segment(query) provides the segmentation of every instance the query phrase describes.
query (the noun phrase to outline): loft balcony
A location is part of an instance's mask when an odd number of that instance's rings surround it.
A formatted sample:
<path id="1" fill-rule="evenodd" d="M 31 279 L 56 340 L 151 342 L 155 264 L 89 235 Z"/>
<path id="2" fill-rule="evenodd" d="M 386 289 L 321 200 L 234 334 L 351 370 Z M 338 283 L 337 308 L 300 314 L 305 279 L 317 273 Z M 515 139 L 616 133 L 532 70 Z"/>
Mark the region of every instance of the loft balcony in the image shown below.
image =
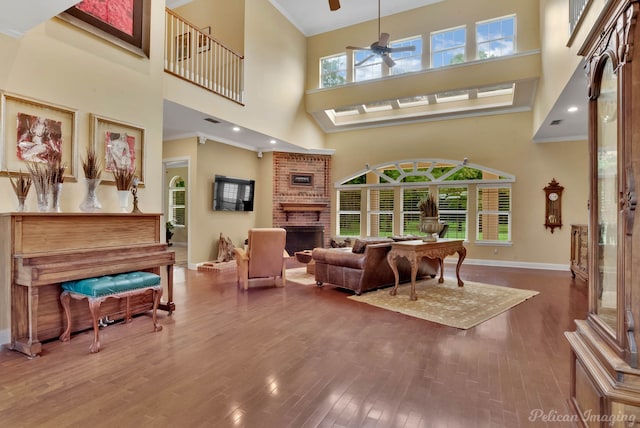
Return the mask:
<path id="1" fill-rule="evenodd" d="M 165 9 L 165 25 L 164 66 L 165 72 L 187 81 L 216 94 L 242 105 L 244 97 L 244 56 L 238 54 L 169 9 Z"/>

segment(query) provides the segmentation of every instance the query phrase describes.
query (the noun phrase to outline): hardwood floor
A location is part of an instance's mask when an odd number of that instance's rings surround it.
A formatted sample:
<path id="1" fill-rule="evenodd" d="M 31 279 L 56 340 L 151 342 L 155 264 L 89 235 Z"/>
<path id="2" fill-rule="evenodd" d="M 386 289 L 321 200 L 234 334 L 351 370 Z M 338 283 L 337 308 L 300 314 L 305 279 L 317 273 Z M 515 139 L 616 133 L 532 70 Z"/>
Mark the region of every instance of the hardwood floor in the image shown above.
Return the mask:
<path id="1" fill-rule="evenodd" d="M 465 280 L 539 290 L 541 294 L 470 330 L 458 330 L 350 301 L 347 293 L 328 285 L 323 288 L 291 284 L 284 288 L 254 288 L 246 292 L 236 290 L 234 274 L 190 271 L 178 267 L 174 275 L 176 311 L 172 316 L 158 312 L 163 331 L 154 333 L 150 317 L 142 315 L 129 324 L 117 324 L 101 330 L 102 352 L 89 355 L 92 332 L 79 333 L 66 343 L 55 341 L 44 344 L 42 356 L 32 360 L 14 351 L 0 350 L 0 419 L 4 427 L 130 427 L 137 426 L 212 427 L 555 427 L 572 424 L 529 419 L 533 411 L 558 419 L 569 417 L 566 402 L 569 392 L 569 347 L 562 332 L 574 329 L 572 320 L 586 318 L 586 286 L 567 272 L 464 266 L 460 276 Z M 444 275 L 455 275 L 449 265 Z"/>

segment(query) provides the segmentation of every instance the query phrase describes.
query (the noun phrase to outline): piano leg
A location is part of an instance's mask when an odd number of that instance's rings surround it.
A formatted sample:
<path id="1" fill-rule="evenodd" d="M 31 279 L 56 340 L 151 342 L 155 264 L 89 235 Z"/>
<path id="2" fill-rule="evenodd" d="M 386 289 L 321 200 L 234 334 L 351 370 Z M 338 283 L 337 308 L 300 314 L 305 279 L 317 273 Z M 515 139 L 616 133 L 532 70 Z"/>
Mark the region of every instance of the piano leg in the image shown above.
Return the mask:
<path id="1" fill-rule="evenodd" d="M 27 307 L 27 320 L 24 316 L 20 317 L 16 310 L 12 309 L 13 324 L 12 329 L 12 335 L 15 339 L 11 342 L 11 348 L 32 357 L 40 356 L 42 345 L 38 338 L 38 315 L 39 293 L 39 287 L 13 285 L 14 294 L 20 296 L 23 304 Z M 16 307 L 21 306 L 13 302 Z"/>
<path id="2" fill-rule="evenodd" d="M 157 308 L 167 311 L 170 316 L 175 309 L 175 304 L 173 301 L 173 264 L 169 264 L 167 267 L 167 281 L 168 297 L 167 295 L 168 301 L 165 303 L 160 303 Z"/>

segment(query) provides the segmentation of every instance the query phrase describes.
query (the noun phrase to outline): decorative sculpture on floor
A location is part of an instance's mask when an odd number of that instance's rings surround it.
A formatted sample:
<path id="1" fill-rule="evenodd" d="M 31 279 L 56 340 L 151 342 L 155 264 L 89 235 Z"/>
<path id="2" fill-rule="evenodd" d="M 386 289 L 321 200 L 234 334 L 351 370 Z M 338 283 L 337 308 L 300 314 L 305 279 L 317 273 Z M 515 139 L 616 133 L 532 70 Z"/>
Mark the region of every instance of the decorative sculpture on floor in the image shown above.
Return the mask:
<path id="1" fill-rule="evenodd" d="M 220 234 L 218 245 L 218 256 L 215 262 L 226 262 L 234 260 L 233 250 L 234 248 L 232 241 L 229 237 L 224 237 L 222 233 Z"/>

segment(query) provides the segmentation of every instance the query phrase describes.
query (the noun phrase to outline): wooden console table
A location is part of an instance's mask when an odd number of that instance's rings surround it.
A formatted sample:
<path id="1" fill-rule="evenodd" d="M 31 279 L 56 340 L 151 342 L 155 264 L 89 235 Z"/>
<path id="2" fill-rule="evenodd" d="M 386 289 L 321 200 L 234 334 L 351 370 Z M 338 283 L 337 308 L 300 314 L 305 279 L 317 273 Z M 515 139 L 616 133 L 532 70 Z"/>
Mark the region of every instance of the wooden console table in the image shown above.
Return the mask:
<path id="1" fill-rule="evenodd" d="M 411 289 L 410 300 L 416 300 L 415 285 L 416 281 L 417 269 L 419 262 L 422 258 L 438 259 L 440 267 L 440 277 L 438 283 L 444 283 L 443 270 L 443 262 L 445 257 L 457 253 L 459 256 L 456 269 L 456 273 L 458 286 L 462 287 L 464 284 L 459 275 L 460 268 L 466 256 L 466 249 L 463 244 L 463 240 L 449 239 L 443 239 L 441 238 L 434 242 L 425 242 L 421 240 L 393 242 L 391 249 L 387 255 L 387 259 L 395 277 L 395 284 L 393 288 L 390 292 L 390 295 L 396 295 L 397 290 L 399 283 L 399 275 L 397 267 L 397 258 L 404 257 L 409 261 L 411 268 Z"/>

